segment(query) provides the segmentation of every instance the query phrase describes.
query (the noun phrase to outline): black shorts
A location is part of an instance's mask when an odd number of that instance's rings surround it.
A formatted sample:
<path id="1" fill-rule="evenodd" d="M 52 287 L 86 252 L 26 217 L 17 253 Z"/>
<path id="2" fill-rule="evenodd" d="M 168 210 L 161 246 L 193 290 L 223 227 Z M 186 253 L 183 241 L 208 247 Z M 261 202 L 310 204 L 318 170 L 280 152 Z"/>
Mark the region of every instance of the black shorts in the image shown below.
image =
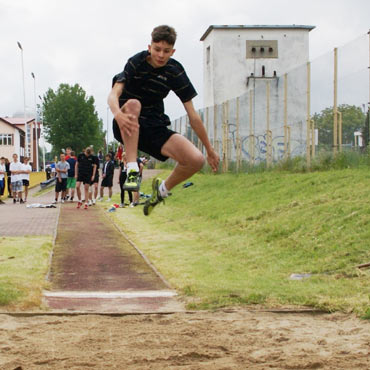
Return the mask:
<path id="1" fill-rule="evenodd" d="M 67 183 L 67 178 L 61 178 L 61 183 L 57 177 L 56 182 L 55 190 L 58 194 L 58 192 L 62 192 L 66 191 Z"/>
<path id="2" fill-rule="evenodd" d="M 29 180 L 24 179 L 22 180 L 23 182 L 23 186 L 29 186 Z"/>
<path id="3" fill-rule="evenodd" d="M 92 184 L 97 183 L 99 183 L 99 176 L 98 172 L 95 176 L 94 181 L 93 180 Z"/>
<path id="4" fill-rule="evenodd" d="M 163 146 L 172 135 L 176 133 L 163 124 L 159 125 L 144 125 L 140 121 L 139 141 L 138 145 L 138 149 L 161 161 L 165 161 L 169 158 L 161 154 L 161 150 Z M 113 131 L 115 139 L 122 143 L 123 141 L 117 122 L 113 119 Z"/>
<path id="5" fill-rule="evenodd" d="M 85 185 L 86 184 L 91 185 L 92 183 L 91 179 L 92 175 L 81 174 L 79 173 L 78 175 L 77 182 L 81 182 Z"/>
<path id="6" fill-rule="evenodd" d="M 103 177 L 101 184 L 101 187 L 112 187 L 113 185 L 113 176 Z"/>

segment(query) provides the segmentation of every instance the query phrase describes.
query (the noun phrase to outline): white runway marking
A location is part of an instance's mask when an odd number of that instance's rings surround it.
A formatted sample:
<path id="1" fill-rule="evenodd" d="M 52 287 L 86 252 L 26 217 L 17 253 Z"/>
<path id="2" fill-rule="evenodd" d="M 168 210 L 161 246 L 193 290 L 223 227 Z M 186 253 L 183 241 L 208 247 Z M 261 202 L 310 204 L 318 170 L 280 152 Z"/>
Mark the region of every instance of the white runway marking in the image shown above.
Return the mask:
<path id="1" fill-rule="evenodd" d="M 72 298 L 81 299 L 86 298 L 109 299 L 116 299 L 123 298 L 121 299 L 144 298 L 157 298 L 172 297 L 177 296 L 177 293 L 173 291 L 142 291 L 120 292 L 101 292 L 71 291 L 53 291 L 55 292 L 44 291 L 43 293 L 44 297 L 51 298 Z"/>

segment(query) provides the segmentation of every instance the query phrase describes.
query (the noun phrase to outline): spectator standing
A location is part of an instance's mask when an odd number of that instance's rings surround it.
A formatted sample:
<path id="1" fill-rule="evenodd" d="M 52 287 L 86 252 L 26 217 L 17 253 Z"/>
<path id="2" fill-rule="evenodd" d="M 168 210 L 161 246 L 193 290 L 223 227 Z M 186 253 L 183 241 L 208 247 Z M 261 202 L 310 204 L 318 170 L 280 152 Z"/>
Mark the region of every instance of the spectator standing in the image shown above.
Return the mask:
<path id="1" fill-rule="evenodd" d="M 98 153 L 99 163 L 99 169 L 102 170 L 103 166 L 104 158 L 103 154 L 101 150 L 100 149 Z"/>
<path id="2" fill-rule="evenodd" d="M 30 164 L 29 163 L 29 158 L 27 157 L 25 157 L 23 163 L 23 168 L 22 181 L 24 188 L 24 202 L 27 202 L 28 192 L 28 190 L 30 182 L 30 173 L 32 172 L 32 168 Z"/>
<path id="3" fill-rule="evenodd" d="M 78 203 L 77 208 L 80 208 L 82 206 L 81 193 L 81 188 L 80 190 L 81 183 L 83 183 L 85 196 L 84 201 L 85 202 L 84 209 L 88 210 L 89 188 L 95 176 L 96 166 L 94 163 L 91 153 L 91 148 L 87 147 L 85 151 L 78 156 L 75 168 L 75 177 L 77 180 L 76 187 L 78 199 Z"/>
<path id="4" fill-rule="evenodd" d="M 55 177 L 56 176 L 56 172 L 55 167 L 56 166 L 55 162 L 52 162 L 50 166 L 51 168 L 51 177 Z"/>
<path id="5" fill-rule="evenodd" d="M 76 185 L 75 171 L 75 167 L 77 160 L 76 156 L 75 158 L 75 153 L 76 152 L 72 151 L 70 153 L 70 157 L 66 160 L 68 163 L 70 167 L 68 171 L 67 184 L 67 189 L 66 194 L 70 201 L 73 202 L 74 198 L 75 191 Z"/>
<path id="6" fill-rule="evenodd" d="M 7 178 L 8 198 L 12 198 L 11 178 L 10 163 L 8 159 L 9 158 L 5 158 L 5 163 Z"/>
<path id="7" fill-rule="evenodd" d="M 102 180 L 100 188 L 100 200 L 102 200 L 104 196 L 104 188 L 108 186 L 109 192 L 109 193 L 107 201 L 111 201 L 114 171 L 114 163 L 112 159 L 111 154 L 107 154 L 105 157 L 106 160 L 103 167 L 102 176 Z"/>
<path id="8" fill-rule="evenodd" d="M 125 203 L 124 201 L 125 197 L 125 193 L 124 184 L 126 180 L 127 176 L 127 159 L 125 154 L 123 151 L 122 155 L 122 159 L 120 163 L 120 174 L 119 178 L 120 192 L 121 202 L 120 207 L 123 208 L 125 207 Z M 130 204 L 134 201 L 133 200 L 132 191 L 126 191 L 128 192 Z"/>
<path id="9" fill-rule="evenodd" d="M 142 179 L 142 177 L 144 165 L 141 159 L 142 158 L 137 158 L 137 163 L 139 170 L 138 182 L 139 186 L 140 186 Z M 139 203 L 140 196 L 140 192 L 139 191 L 135 191 L 133 196 L 134 198 L 135 199 L 131 202 L 130 207 L 134 207 L 138 205 Z"/>
<path id="10" fill-rule="evenodd" d="M 57 203 L 59 196 L 60 191 L 61 193 L 61 203 L 64 203 L 66 192 L 67 185 L 68 171 L 70 167 L 69 163 L 65 160 L 65 154 L 61 152 L 60 156 L 60 160 L 56 165 L 55 170 L 56 168 L 56 174 L 57 180 L 56 178 L 55 195 L 55 203 Z"/>
<path id="11" fill-rule="evenodd" d="M 51 177 L 51 167 L 50 165 L 46 165 L 46 169 L 45 170 L 47 179 L 48 181 Z"/>
<path id="12" fill-rule="evenodd" d="M 5 178 L 6 172 L 5 159 L 6 158 L 2 157 L 0 159 L 0 204 L 5 204 L 5 202 L 1 199 L 4 193 L 5 187 Z"/>
<path id="13" fill-rule="evenodd" d="M 13 161 L 10 165 L 11 177 L 11 181 L 13 196 L 13 202 L 14 204 L 18 202 L 20 203 L 24 203 L 22 197 L 22 192 L 23 184 L 22 180 L 23 168 L 23 164 L 18 161 L 18 156 L 17 154 L 13 154 Z"/>
<path id="14" fill-rule="evenodd" d="M 92 149 L 92 152 L 93 162 L 96 167 L 94 180 L 93 180 L 89 190 L 89 206 L 94 205 L 96 204 L 96 200 L 98 197 L 99 174 L 99 160 L 98 155 L 97 157 Z"/>
<path id="15" fill-rule="evenodd" d="M 68 160 L 71 156 L 72 155 L 71 152 L 72 154 L 72 149 L 71 147 L 67 147 L 65 151 L 65 160 L 68 161 Z"/>

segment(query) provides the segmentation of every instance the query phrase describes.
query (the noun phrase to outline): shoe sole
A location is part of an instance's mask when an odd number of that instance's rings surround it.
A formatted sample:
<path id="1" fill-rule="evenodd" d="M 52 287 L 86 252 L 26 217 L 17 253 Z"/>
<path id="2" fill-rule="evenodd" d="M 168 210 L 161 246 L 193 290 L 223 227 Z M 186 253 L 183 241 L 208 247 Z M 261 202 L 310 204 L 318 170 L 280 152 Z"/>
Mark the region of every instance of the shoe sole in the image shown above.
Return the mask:
<path id="1" fill-rule="evenodd" d="M 153 198 L 150 198 L 145 202 L 143 211 L 145 216 L 149 216 L 153 210 L 155 206 L 151 205 L 149 201 Z M 158 191 L 159 184 L 158 186 L 158 184 L 161 180 L 158 178 L 154 178 L 152 184 L 152 195 L 153 197 L 154 193 Z"/>

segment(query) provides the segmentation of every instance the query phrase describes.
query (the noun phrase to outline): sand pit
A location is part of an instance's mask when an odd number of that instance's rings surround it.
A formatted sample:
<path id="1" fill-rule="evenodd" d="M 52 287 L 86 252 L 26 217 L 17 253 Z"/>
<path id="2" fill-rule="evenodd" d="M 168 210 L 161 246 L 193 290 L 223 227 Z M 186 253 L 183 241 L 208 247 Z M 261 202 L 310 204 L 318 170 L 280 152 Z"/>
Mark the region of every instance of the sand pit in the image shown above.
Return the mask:
<path id="1" fill-rule="evenodd" d="M 170 315 L 141 315 L 114 317 L 92 315 L 84 316 L 47 316 L 25 317 L 0 316 L 0 370 L 28 369 L 205 369 L 370 369 L 370 322 L 360 320 L 352 316 L 340 314 L 326 315 L 279 314 L 238 310 L 234 312 L 210 312 L 182 313 Z"/>

